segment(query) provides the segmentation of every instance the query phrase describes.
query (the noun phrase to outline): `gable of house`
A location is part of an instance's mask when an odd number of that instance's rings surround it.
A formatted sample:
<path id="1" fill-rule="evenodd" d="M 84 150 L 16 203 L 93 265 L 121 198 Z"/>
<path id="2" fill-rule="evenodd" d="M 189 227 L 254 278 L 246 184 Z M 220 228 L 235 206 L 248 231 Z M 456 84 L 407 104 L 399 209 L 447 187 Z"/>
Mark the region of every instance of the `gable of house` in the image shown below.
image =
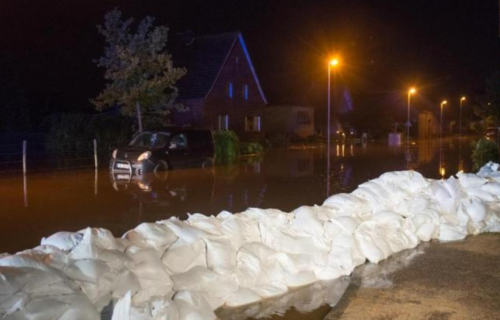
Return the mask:
<path id="1" fill-rule="evenodd" d="M 179 101 L 185 105 L 191 111 L 179 115 L 176 119 L 182 119 L 183 124 L 203 125 L 215 129 L 230 129 L 238 131 L 255 131 L 257 124 L 260 129 L 260 117 L 262 113 L 262 107 L 266 105 L 267 101 L 259 81 L 241 33 L 233 32 L 194 38 L 175 50 L 173 58 L 177 66 L 187 68 L 187 75 L 178 82 L 179 96 Z M 221 128 L 221 122 L 230 123 L 229 127 Z"/>

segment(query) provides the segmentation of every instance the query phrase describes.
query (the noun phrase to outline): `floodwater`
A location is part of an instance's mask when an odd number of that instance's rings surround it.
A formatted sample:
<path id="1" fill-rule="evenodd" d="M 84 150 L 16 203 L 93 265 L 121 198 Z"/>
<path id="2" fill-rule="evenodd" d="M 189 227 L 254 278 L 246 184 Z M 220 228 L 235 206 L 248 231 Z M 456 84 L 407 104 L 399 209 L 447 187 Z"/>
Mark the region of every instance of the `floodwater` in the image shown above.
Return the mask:
<path id="1" fill-rule="evenodd" d="M 327 157 L 325 148 L 301 150 L 274 150 L 259 158 L 253 157 L 243 158 L 237 165 L 223 166 L 206 169 L 191 169 L 168 172 L 158 176 L 151 174 L 140 177 L 112 176 L 107 169 L 37 174 L 12 178 L 0 178 L 0 252 L 12 253 L 39 245 L 41 238 L 59 231 L 77 231 L 89 226 L 110 229 L 117 238 L 142 222 L 153 222 L 175 216 L 186 218 L 188 213 L 216 214 L 223 210 L 239 212 L 249 207 L 274 208 L 289 211 L 303 205 L 322 204 L 327 195 L 352 191 L 359 185 L 388 171 L 413 169 L 430 178 L 448 177 L 460 170 L 471 172 L 471 140 L 448 139 L 443 141 L 435 140 L 418 141 L 410 145 L 408 149 L 404 146 L 392 147 L 382 143 L 373 143 L 366 145 L 332 144 L 329 171 L 327 175 Z M 281 297 L 239 309 L 218 309 L 219 319 L 233 320 L 250 318 L 301 319 L 323 319 L 339 301 L 350 286 L 351 278 L 347 277 L 331 282 L 319 282 L 310 286 L 292 291 Z M 384 284 L 386 275 L 410 263 L 417 251 L 411 251 L 392 258 L 382 264 L 383 270 L 377 273 L 373 272 L 365 277 L 369 281 Z"/>
<path id="2" fill-rule="evenodd" d="M 327 164 L 326 149 L 292 150 L 272 150 L 262 158 L 245 158 L 237 165 L 216 167 L 208 170 L 196 169 L 172 171 L 158 177 L 152 174 L 133 178 L 111 176 L 107 169 L 27 175 L 25 182 L 22 177 L 0 179 L 0 252 L 12 253 L 39 245 L 42 237 L 50 235 L 58 231 L 77 231 L 89 226 L 109 229 L 118 237 L 142 222 L 153 222 L 175 216 L 186 218 L 188 213 L 216 214 L 221 211 L 240 212 L 249 207 L 274 208 L 289 211 L 303 205 L 322 204 L 328 194 L 353 191 L 359 184 L 375 178 L 388 171 L 414 169 L 431 178 L 438 178 L 456 173 L 460 169 L 471 172 L 471 143 L 467 140 L 449 139 L 441 144 L 435 140 L 418 142 L 411 145 L 409 157 L 405 147 L 390 147 L 385 144 L 351 145 L 333 144 L 331 149 L 330 174 L 326 174 Z"/>

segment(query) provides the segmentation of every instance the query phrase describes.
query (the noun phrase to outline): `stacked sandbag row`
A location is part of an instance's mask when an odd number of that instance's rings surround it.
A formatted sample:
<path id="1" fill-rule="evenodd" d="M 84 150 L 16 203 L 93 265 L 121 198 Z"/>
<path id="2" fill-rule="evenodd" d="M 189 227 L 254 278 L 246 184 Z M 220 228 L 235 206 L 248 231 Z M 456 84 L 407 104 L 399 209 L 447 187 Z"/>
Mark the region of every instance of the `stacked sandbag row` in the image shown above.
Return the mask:
<path id="1" fill-rule="evenodd" d="M 386 173 L 379 178 L 363 184 L 350 194 L 338 194 L 327 199 L 322 206 L 301 207 L 289 213 L 274 209 L 260 209 L 252 208 L 237 214 L 222 211 L 217 217 L 193 214 L 185 221 L 173 218 L 155 223 L 143 223 L 117 240 L 108 230 L 90 228 L 77 233 L 61 232 L 43 240 L 40 247 L 0 259 L 0 316 L 23 320 L 23 314 L 33 309 L 42 316 L 44 311 L 34 308 L 44 301 L 60 305 L 61 313 L 49 319 L 63 319 L 67 310 L 91 309 L 84 319 L 97 319 L 99 312 L 113 300 L 119 300 L 114 308 L 113 319 L 127 320 L 152 319 L 208 320 L 217 318 L 213 311 L 222 306 L 236 307 L 283 295 L 291 288 L 350 275 L 354 268 L 367 260 L 376 263 L 402 250 L 416 247 L 420 242 L 435 239 L 443 241 L 460 240 L 471 234 L 500 231 L 500 181 L 497 164 L 489 164 L 476 175 L 460 173 L 446 180 L 429 180 L 412 171 Z M 30 281 L 37 281 L 36 272 L 49 273 L 54 279 L 54 288 L 41 289 Z"/>

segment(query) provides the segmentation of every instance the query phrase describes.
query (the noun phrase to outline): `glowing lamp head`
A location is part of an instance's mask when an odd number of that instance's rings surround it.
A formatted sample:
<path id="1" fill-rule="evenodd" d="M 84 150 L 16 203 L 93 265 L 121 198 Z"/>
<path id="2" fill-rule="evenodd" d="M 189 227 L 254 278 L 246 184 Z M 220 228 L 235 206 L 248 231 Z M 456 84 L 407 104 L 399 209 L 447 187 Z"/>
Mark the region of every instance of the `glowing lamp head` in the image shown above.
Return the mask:
<path id="1" fill-rule="evenodd" d="M 465 101 L 466 99 L 466 97 L 462 97 L 461 100 L 461 101 Z"/>
<path id="2" fill-rule="evenodd" d="M 445 100 L 441 102 L 441 104 L 442 106 L 447 104 L 447 101 Z"/>
<path id="3" fill-rule="evenodd" d="M 416 89 L 412 87 L 413 88 L 410 88 L 408 92 L 410 93 L 408 94 L 415 94 L 416 93 Z"/>
<path id="4" fill-rule="evenodd" d="M 332 59 L 332 61 L 331 59 L 329 63 L 330 65 L 330 66 L 334 67 L 338 66 L 339 62 L 338 59 Z"/>

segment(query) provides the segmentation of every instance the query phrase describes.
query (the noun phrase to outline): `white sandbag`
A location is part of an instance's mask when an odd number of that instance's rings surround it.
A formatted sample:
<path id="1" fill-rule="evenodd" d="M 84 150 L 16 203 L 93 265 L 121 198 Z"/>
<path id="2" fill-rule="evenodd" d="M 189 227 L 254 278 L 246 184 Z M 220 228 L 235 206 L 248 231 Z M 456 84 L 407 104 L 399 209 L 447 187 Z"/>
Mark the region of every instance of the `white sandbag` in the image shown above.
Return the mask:
<path id="1" fill-rule="evenodd" d="M 194 242 L 190 243 L 187 242 L 181 238 L 180 238 L 167 249 L 162 257 L 162 261 L 171 273 L 182 273 L 194 267 L 198 266 L 207 267 L 206 250 L 206 244 L 202 238 Z"/>
<path id="2" fill-rule="evenodd" d="M 88 228 L 83 231 L 83 237 L 79 244 L 69 253 L 69 258 L 76 260 L 87 259 L 98 259 L 100 253 L 104 250 L 112 250 L 117 249 L 115 239 L 109 230 L 98 228 Z"/>
<path id="3" fill-rule="evenodd" d="M 83 235 L 79 233 L 69 232 L 58 232 L 46 238 L 42 238 L 41 245 L 50 245 L 55 247 L 61 250 L 68 251 L 74 249 L 80 242 L 83 238 Z"/>
<path id="4" fill-rule="evenodd" d="M 477 200 L 471 200 L 464 203 L 463 204 L 468 215 L 473 221 L 477 223 L 482 222 L 485 218 L 487 214 L 487 208 L 483 201 Z"/>
<path id="5" fill-rule="evenodd" d="M 169 246 L 176 241 L 178 237 L 166 225 L 154 223 L 142 223 L 133 230 L 134 232 L 127 233 L 125 237 L 129 240 L 132 244 L 140 246 L 150 246 L 156 249 L 165 248 Z"/>
<path id="6" fill-rule="evenodd" d="M 204 267 L 198 266 L 180 274 L 176 274 L 172 276 L 172 280 L 174 285 L 174 290 L 178 291 L 181 290 L 204 291 L 206 288 L 219 279 L 219 275 L 212 271 Z"/>
<path id="7" fill-rule="evenodd" d="M 163 295 L 170 291 L 173 284 L 166 267 L 158 257 L 156 251 L 153 249 L 135 248 L 129 247 L 126 252 L 134 261 L 134 265 L 130 269 L 137 277 L 142 288 L 147 289 L 153 295 Z"/>
<path id="8" fill-rule="evenodd" d="M 116 276 L 112 285 L 112 293 L 114 298 L 121 298 L 125 296 L 128 291 L 131 295 L 133 295 L 142 289 L 139 281 L 137 277 L 133 272 L 127 270 Z"/>
<path id="9" fill-rule="evenodd" d="M 215 311 L 217 309 L 225 305 L 225 300 L 211 295 L 210 293 L 206 292 L 197 292 L 200 296 L 204 298 L 206 302 L 210 305 L 211 310 Z"/>
<path id="10" fill-rule="evenodd" d="M 440 225 L 439 237 L 439 241 L 456 241 L 465 239 L 467 235 L 463 228 L 444 223 Z"/>
<path id="11" fill-rule="evenodd" d="M 159 319 L 159 320 L 163 319 L 168 320 L 179 320 L 179 314 L 177 306 L 173 300 L 160 297 L 154 297 L 151 302 L 151 314 L 154 319 Z"/>
<path id="12" fill-rule="evenodd" d="M 296 230 L 302 232 L 319 236 L 323 235 L 324 231 L 322 221 L 317 217 L 317 213 L 314 207 L 303 206 L 296 209 L 292 212 L 294 219 L 290 223 L 291 228 Z"/>
<path id="13" fill-rule="evenodd" d="M 202 238 L 206 237 L 208 234 L 202 230 L 195 228 L 191 226 L 186 222 L 182 221 L 175 217 L 169 218 L 171 219 L 156 222 L 161 225 L 166 225 L 177 237 L 190 244 L 195 242 Z"/>
<path id="14" fill-rule="evenodd" d="M 214 320 L 217 318 L 211 307 L 207 301 L 199 294 L 195 292 L 186 290 L 181 290 L 176 293 L 174 297 L 174 301 L 177 305 L 179 316 L 179 320 Z"/>
<path id="15" fill-rule="evenodd" d="M 216 281 L 211 283 L 205 290 L 213 297 L 219 298 L 224 300 L 231 294 L 239 289 L 239 287 L 232 277 L 221 277 Z"/>
<path id="16" fill-rule="evenodd" d="M 58 320 L 76 320 L 74 319 L 83 320 L 98 320 L 102 318 L 99 313 L 89 300 L 85 296 L 81 295 L 76 295 L 71 298 L 69 306 L 67 310 L 62 314 Z"/>
<path id="17" fill-rule="evenodd" d="M 206 253 L 207 265 L 209 269 L 217 273 L 222 274 L 227 274 L 232 273 L 234 268 L 236 265 L 236 251 L 232 246 L 230 237 L 212 237 L 203 239 L 206 244 Z"/>
<path id="18" fill-rule="evenodd" d="M 211 235 L 222 235 L 222 231 L 220 229 L 222 222 L 221 220 L 212 216 L 208 217 L 204 215 L 198 214 L 193 215 L 189 215 L 187 222 L 192 226 L 208 233 Z"/>
<path id="19" fill-rule="evenodd" d="M 491 194 L 494 198 L 494 200 L 498 200 L 500 196 L 500 183 L 498 182 L 491 181 L 481 186 L 481 189 Z"/>
<path id="20" fill-rule="evenodd" d="M 262 242 L 266 245 L 277 251 L 288 253 L 300 254 L 303 253 L 311 253 L 326 252 L 330 250 L 329 246 L 318 237 L 312 236 L 306 236 L 294 234 L 292 230 L 281 230 L 264 225 L 260 225 Z"/>
<path id="21" fill-rule="evenodd" d="M 304 271 L 299 273 L 291 274 L 287 274 L 286 279 L 286 285 L 289 287 L 299 287 L 307 285 L 315 282 L 318 281 L 313 271 Z"/>
<path id="22" fill-rule="evenodd" d="M 135 320 L 130 317 L 131 313 L 131 294 L 129 291 L 124 297 L 117 302 L 113 310 L 112 320 Z"/>
<path id="23" fill-rule="evenodd" d="M 70 265 L 64 269 L 65 274 L 71 279 L 81 281 L 97 284 L 101 276 L 105 273 L 109 271 L 109 269 L 105 263 L 101 261 L 97 260 L 85 259 L 87 260 L 79 260 L 75 261 Z"/>
<path id="24" fill-rule="evenodd" d="M 266 209 L 254 208 L 250 208 L 245 211 L 240 213 L 241 216 L 247 217 L 256 220 L 261 224 L 268 226 L 272 226 L 276 227 L 284 225 L 288 223 L 287 213 L 277 209 Z"/>
<path id="25" fill-rule="evenodd" d="M 455 175 L 459 178 L 460 183 L 465 189 L 481 187 L 483 185 L 487 182 L 487 180 L 475 174 L 459 172 Z"/>
<path id="26" fill-rule="evenodd" d="M 240 288 L 240 289 L 230 295 L 226 300 L 226 305 L 229 307 L 239 307 L 251 304 L 259 301 L 263 298 L 260 298 L 262 297 L 252 290 L 247 288 Z"/>
<path id="27" fill-rule="evenodd" d="M 280 282 L 272 282 L 272 283 L 265 285 L 259 286 L 252 289 L 253 293 L 254 292 L 264 299 L 271 298 L 273 298 L 284 294 L 288 291 L 288 287 L 284 284 Z"/>
<path id="28" fill-rule="evenodd" d="M 246 243 L 257 241 L 261 241 L 261 236 L 257 220 L 251 219 L 251 218 L 238 215 L 231 215 L 224 220 L 221 224 L 221 230 L 223 234 L 231 238 L 231 244 L 235 250 L 237 250 Z"/>

